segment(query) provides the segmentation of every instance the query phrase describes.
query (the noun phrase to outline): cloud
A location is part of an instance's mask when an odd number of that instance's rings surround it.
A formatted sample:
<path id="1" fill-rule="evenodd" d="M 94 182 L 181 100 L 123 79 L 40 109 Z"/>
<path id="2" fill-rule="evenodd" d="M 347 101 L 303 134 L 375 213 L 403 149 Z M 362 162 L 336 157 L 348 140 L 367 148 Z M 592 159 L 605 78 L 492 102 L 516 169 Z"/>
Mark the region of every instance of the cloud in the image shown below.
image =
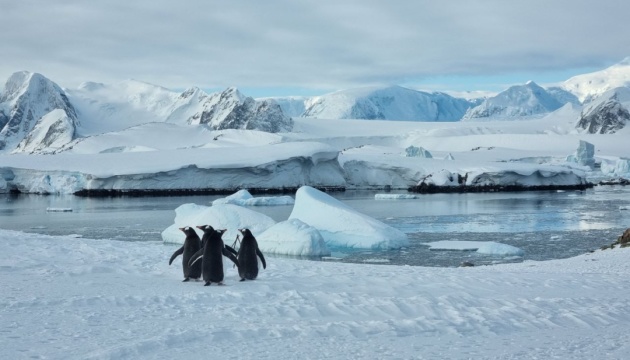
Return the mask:
<path id="1" fill-rule="evenodd" d="M 603 67 L 619 61 L 629 55 L 630 37 L 626 37 L 625 18 L 630 9 L 630 3 L 577 0 L 454 0 L 441 2 L 416 0 L 383 2 L 379 0 L 317 1 L 308 0 L 240 1 L 207 1 L 193 0 L 178 2 L 161 0 L 91 1 L 0 0 L 4 3 L 0 15 L 0 78 L 6 79 L 13 71 L 26 70 L 41 72 L 64 86 L 75 86 L 86 80 L 110 82 L 133 78 L 173 88 L 196 86 L 211 88 L 235 85 L 241 87 L 293 87 L 331 89 L 382 83 L 407 83 L 440 76 L 493 76 L 515 72 L 553 71 L 570 68 Z"/>

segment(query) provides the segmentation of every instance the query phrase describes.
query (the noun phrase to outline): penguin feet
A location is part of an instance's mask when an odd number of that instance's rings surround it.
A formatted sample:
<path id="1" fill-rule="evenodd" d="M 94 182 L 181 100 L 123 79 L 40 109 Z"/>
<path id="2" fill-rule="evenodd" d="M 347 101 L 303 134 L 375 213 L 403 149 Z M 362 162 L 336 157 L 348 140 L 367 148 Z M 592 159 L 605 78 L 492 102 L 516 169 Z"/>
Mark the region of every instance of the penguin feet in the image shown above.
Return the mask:
<path id="1" fill-rule="evenodd" d="M 240 282 L 244 282 L 246 279 L 245 278 L 241 278 Z"/>
<path id="2" fill-rule="evenodd" d="M 182 280 L 182 282 L 187 282 L 191 279 L 188 278 L 184 278 L 186 279 Z"/>
<path id="3" fill-rule="evenodd" d="M 206 286 L 210 286 L 211 284 L 211 282 L 207 282 L 203 285 Z"/>

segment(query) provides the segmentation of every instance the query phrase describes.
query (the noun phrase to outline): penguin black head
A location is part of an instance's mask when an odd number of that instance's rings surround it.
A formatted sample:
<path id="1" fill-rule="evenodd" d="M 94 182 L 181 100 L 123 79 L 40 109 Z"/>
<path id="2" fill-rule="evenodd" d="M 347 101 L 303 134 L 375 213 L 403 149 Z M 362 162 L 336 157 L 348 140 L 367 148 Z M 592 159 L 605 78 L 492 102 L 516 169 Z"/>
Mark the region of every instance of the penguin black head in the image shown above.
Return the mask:
<path id="1" fill-rule="evenodd" d="M 214 231 L 214 228 L 212 226 L 208 225 L 202 225 L 200 226 L 196 226 L 197 228 L 201 230 L 205 233 Z"/>
<path id="2" fill-rule="evenodd" d="M 182 232 L 188 236 L 191 236 L 196 234 L 194 229 L 189 226 L 184 226 L 183 228 L 179 228 Z"/>
<path id="3" fill-rule="evenodd" d="M 239 230 L 244 237 L 253 237 L 253 235 L 249 229 L 245 228 Z"/>

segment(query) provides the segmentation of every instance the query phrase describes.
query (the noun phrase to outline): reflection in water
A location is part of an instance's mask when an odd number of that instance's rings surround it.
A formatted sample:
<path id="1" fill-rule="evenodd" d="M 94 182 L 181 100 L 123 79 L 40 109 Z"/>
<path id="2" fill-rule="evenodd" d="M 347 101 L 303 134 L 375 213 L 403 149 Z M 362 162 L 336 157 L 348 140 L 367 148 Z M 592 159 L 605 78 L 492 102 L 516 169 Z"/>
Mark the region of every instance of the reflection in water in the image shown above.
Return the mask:
<path id="1" fill-rule="evenodd" d="M 616 187 L 597 187 L 586 191 L 461 194 L 429 194 L 413 200 L 374 200 L 375 191 L 350 191 L 330 194 L 362 213 L 378 219 L 408 234 L 412 243 L 409 248 L 395 251 L 335 250 L 334 257 L 342 257 L 343 261 L 434 266 L 457 266 L 462 260 L 479 264 L 522 260 L 522 258 L 509 260 L 470 252 L 444 251 L 431 251 L 420 243 L 444 240 L 496 241 L 519 247 L 527 252 L 524 259 L 542 260 L 576 255 L 610 243 L 630 224 L 630 211 L 619 211 L 620 206 L 630 206 L 630 188 Z M 220 196 L 82 198 L 70 196 L 4 195 L 0 204 L 0 228 L 57 235 L 77 234 L 89 238 L 134 241 L 161 241 L 161 232 L 173 223 L 175 208 L 184 203 L 208 205 Z M 287 219 L 293 206 L 251 207 L 279 221 Z M 71 213 L 45 212 L 49 208 L 73 208 Z"/>

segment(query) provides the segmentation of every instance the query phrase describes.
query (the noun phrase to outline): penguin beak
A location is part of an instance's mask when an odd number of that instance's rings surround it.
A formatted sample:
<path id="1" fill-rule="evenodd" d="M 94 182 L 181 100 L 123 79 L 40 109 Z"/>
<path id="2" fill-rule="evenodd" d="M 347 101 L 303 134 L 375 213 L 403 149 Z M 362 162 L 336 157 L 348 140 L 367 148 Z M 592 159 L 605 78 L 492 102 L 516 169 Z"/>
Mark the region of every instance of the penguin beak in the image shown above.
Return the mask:
<path id="1" fill-rule="evenodd" d="M 184 231 L 185 228 L 181 227 L 183 228 L 177 228 L 181 231 Z"/>
<path id="2" fill-rule="evenodd" d="M 220 230 L 216 230 L 222 234 L 226 232 L 228 230 L 226 229 L 222 229 Z"/>
<path id="3" fill-rule="evenodd" d="M 242 234 L 243 234 L 245 229 L 238 229 L 238 231 Z"/>
<path id="4" fill-rule="evenodd" d="M 203 230 L 204 226 L 196 226 L 196 228 Z"/>

